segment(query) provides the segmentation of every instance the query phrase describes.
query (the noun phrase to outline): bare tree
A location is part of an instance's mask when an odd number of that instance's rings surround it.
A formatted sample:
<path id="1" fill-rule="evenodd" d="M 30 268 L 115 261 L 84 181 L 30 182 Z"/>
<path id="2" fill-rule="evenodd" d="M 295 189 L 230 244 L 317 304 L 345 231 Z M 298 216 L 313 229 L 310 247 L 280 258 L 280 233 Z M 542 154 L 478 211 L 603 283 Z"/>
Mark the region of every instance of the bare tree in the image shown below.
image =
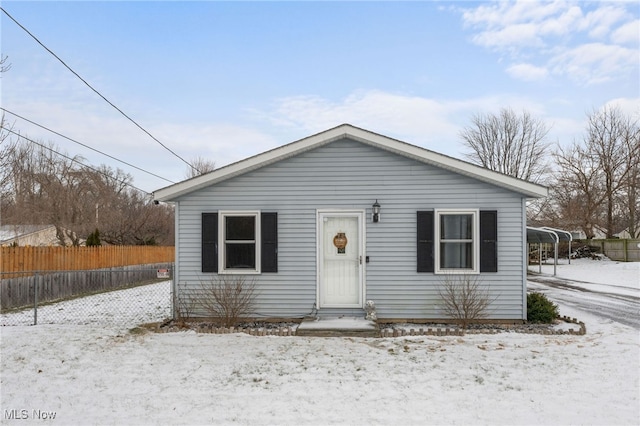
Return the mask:
<path id="1" fill-rule="evenodd" d="M 198 156 L 192 160 L 185 173 L 185 178 L 188 179 L 202 175 L 210 172 L 215 169 L 215 162 L 211 160 L 205 158 Z"/>
<path id="2" fill-rule="evenodd" d="M 602 172 L 596 158 L 590 155 L 588 151 L 579 142 L 575 142 L 567 148 L 558 146 L 553 154 L 558 168 L 552 188 L 552 196 L 556 208 L 555 212 L 557 216 L 554 225 L 571 229 L 581 229 L 585 234 L 587 238 L 593 238 L 596 234 L 596 229 L 602 229 L 602 211 L 603 193 L 601 185 L 602 179 Z"/>
<path id="3" fill-rule="evenodd" d="M 640 152 L 639 131 L 638 122 L 625 115 L 618 107 L 608 106 L 589 115 L 585 136 L 581 142 L 575 141 L 567 148 L 558 146 L 553 154 L 558 168 L 556 172 L 552 190 L 555 209 L 556 224 L 574 229 L 582 229 L 588 238 L 593 238 L 598 230 L 603 231 L 609 239 L 617 232 L 627 228 L 632 236 L 638 235 L 640 228 L 638 211 L 640 207 L 638 196 Z"/>
<path id="4" fill-rule="evenodd" d="M 519 117 L 511 108 L 502 108 L 499 114 L 477 114 L 472 119 L 472 125 L 463 129 L 460 135 L 469 151 L 466 155 L 467 159 L 474 163 L 494 171 L 500 172 L 514 177 L 535 182 L 540 182 L 548 170 L 548 164 L 546 160 L 546 151 L 549 145 L 546 140 L 549 129 L 541 120 L 533 118 L 526 110 Z"/>
<path id="5" fill-rule="evenodd" d="M 11 165 L 15 152 L 17 141 L 11 137 L 11 133 L 13 130 L 13 124 L 7 122 L 4 111 L 0 117 L 0 196 L 7 196 L 10 192 L 12 178 L 11 169 Z"/>
<path id="6" fill-rule="evenodd" d="M 599 111 L 594 111 L 588 118 L 588 126 L 585 144 L 588 155 L 596 159 L 598 168 L 601 172 L 601 188 L 605 205 L 604 229 L 608 238 L 612 238 L 615 232 L 620 230 L 615 227 L 616 198 L 622 191 L 633 196 L 637 189 L 637 181 L 633 175 L 637 175 L 637 166 L 640 156 L 638 122 L 625 115 L 618 106 L 606 106 Z M 626 212 L 635 218 L 636 199 L 631 201 Z"/>
<path id="7" fill-rule="evenodd" d="M 9 194 L 8 186 L 11 180 L 10 167 L 11 158 L 17 142 L 9 136 L 13 130 L 14 125 L 9 123 L 6 119 L 4 111 L 0 117 L 0 200 L 10 195 Z M 8 57 L 0 54 L 0 75 L 10 69 L 11 65 L 7 63 Z"/>
<path id="8" fill-rule="evenodd" d="M 52 224 L 56 226 L 60 243 L 66 244 L 70 238 L 72 244 L 79 244 L 78 236 L 70 231 L 74 224 L 80 223 L 82 219 L 81 204 L 77 198 L 81 195 L 84 184 L 84 177 L 75 170 L 74 162 L 80 160 L 78 156 L 73 159 L 62 157 L 55 153 L 56 147 L 52 145 L 18 143 L 7 158 L 11 180 L 4 186 L 11 192 L 2 199 L 4 221 L 19 224 Z"/>
<path id="9" fill-rule="evenodd" d="M 88 235 L 98 229 L 104 242 L 123 245 L 156 244 L 173 244 L 173 208 L 167 205 L 154 205 L 150 196 L 132 187 L 133 178 L 123 171 L 103 165 L 96 168 L 86 166 L 80 157 L 70 157 L 61 154 L 55 145 L 50 145 L 20 142 L 9 152 L 6 161 L 8 166 L 2 170 L 2 176 L 10 176 L 3 188 L 0 204 L 3 214 L 3 222 L 11 224 L 51 224 L 56 226 L 59 244 L 80 245 Z"/>
<path id="10" fill-rule="evenodd" d="M 635 155 L 633 149 L 629 149 L 628 162 L 629 172 L 626 180 L 624 192 L 621 197 L 621 203 L 622 209 L 628 213 L 626 224 L 630 237 L 635 239 L 640 238 L 640 150 L 640 146 L 636 132 L 635 141 Z"/>
<path id="11" fill-rule="evenodd" d="M 155 205 L 151 197 L 136 190 L 129 189 L 117 197 L 113 197 L 110 203 L 101 207 L 105 215 L 101 222 L 100 228 L 103 241 L 117 245 L 160 245 L 173 244 L 174 240 L 173 233 L 173 209 L 165 204 Z"/>
<path id="12" fill-rule="evenodd" d="M 7 63 L 8 57 L 9 56 L 4 55 L 4 56 L 0 54 L 0 73 L 3 73 L 10 70 L 11 66 L 11 63 Z"/>
<path id="13" fill-rule="evenodd" d="M 150 195 L 142 192 L 132 187 L 133 177 L 129 174 L 120 169 L 115 169 L 104 165 L 84 171 L 89 178 L 90 185 L 85 197 L 89 210 L 95 209 L 95 221 L 89 220 L 82 227 L 82 235 L 96 228 L 100 230 L 102 240 L 110 244 L 119 245 L 144 245 L 173 244 L 173 208 L 166 204 L 155 205 Z"/>

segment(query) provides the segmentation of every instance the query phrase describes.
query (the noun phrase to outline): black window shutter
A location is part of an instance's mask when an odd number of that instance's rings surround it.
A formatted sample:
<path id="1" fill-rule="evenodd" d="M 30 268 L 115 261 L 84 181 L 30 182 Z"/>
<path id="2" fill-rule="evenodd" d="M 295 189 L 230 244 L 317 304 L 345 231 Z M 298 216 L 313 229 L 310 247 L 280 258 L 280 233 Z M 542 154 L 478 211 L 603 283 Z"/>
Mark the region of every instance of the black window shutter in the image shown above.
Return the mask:
<path id="1" fill-rule="evenodd" d="M 273 212 L 261 212 L 261 268 L 262 272 L 278 272 L 277 245 L 277 213 Z"/>
<path id="2" fill-rule="evenodd" d="M 497 211 L 480 211 L 480 272 L 498 272 L 497 253 Z"/>
<path id="3" fill-rule="evenodd" d="M 434 211 L 417 211 L 417 272 L 434 272 Z"/>
<path id="4" fill-rule="evenodd" d="M 202 254 L 202 272 L 218 272 L 218 213 L 202 213 L 202 246 L 201 250 Z"/>

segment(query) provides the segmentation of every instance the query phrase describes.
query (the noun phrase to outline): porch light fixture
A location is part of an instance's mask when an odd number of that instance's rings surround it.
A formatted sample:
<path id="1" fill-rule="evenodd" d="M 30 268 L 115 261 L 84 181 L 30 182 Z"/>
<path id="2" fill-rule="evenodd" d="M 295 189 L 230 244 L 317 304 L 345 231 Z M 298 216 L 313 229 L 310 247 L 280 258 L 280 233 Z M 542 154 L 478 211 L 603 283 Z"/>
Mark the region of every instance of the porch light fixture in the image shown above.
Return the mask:
<path id="1" fill-rule="evenodd" d="M 380 216 L 380 209 L 381 207 L 377 199 L 376 200 L 372 206 L 372 221 L 375 223 L 379 222 Z"/>

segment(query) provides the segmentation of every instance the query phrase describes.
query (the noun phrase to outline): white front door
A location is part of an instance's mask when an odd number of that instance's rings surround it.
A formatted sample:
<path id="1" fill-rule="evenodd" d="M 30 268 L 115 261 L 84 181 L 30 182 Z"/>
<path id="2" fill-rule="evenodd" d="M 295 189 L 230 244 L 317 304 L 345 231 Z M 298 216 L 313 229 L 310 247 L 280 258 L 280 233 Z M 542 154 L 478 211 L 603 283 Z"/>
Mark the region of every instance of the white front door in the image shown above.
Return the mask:
<path id="1" fill-rule="evenodd" d="M 362 225 L 364 213 L 359 211 L 326 211 L 318 213 L 318 266 L 318 304 L 319 308 L 336 307 L 362 307 L 363 281 L 363 250 L 364 246 Z"/>

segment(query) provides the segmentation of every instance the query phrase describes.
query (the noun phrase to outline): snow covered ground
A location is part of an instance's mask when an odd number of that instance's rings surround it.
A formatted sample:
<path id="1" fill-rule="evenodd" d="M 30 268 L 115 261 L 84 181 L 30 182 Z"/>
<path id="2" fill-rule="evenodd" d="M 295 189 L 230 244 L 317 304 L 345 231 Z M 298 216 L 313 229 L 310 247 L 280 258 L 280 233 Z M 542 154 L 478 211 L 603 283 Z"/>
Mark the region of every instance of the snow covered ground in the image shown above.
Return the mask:
<path id="1" fill-rule="evenodd" d="M 572 281 L 576 285 L 591 291 L 612 292 L 618 294 L 640 297 L 640 262 L 622 262 L 612 261 L 605 258 L 604 260 L 574 259 L 569 264 L 567 259 L 560 259 L 556 269 L 557 278 L 566 278 Z M 542 264 L 542 273 L 546 276 L 553 276 L 553 259 L 547 262 Z M 538 265 L 530 265 L 529 270 L 537 274 L 540 269 Z"/>
<path id="2" fill-rule="evenodd" d="M 37 324 L 71 324 L 84 325 L 121 326 L 130 328 L 136 324 L 161 321 L 171 315 L 171 281 L 167 281 L 156 284 L 135 287 L 124 290 L 107 292 L 57 303 L 39 306 L 37 310 Z M 34 325 L 34 309 L 27 309 L 19 312 L 0 314 L 0 325 Z"/>
<path id="3" fill-rule="evenodd" d="M 640 340 L 637 330 L 560 303 L 561 314 L 579 318 L 587 324 L 587 335 L 546 336 L 509 333 L 442 337 L 429 336 L 375 339 L 282 337 L 255 337 L 242 334 L 219 335 L 185 332 L 162 334 L 130 334 L 127 330 L 135 325 L 124 316 L 112 325 L 91 324 L 1 327 L 0 420 L 3 424 L 44 424 L 38 416 L 48 415 L 47 424 L 233 424 L 250 425 L 273 424 L 295 425 L 318 424 L 579 424 L 636 425 L 640 423 L 640 389 L 639 378 Z M 582 261 L 559 268 L 558 276 L 598 284 L 627 291 L 640 290 L 640 264 Z"/>

